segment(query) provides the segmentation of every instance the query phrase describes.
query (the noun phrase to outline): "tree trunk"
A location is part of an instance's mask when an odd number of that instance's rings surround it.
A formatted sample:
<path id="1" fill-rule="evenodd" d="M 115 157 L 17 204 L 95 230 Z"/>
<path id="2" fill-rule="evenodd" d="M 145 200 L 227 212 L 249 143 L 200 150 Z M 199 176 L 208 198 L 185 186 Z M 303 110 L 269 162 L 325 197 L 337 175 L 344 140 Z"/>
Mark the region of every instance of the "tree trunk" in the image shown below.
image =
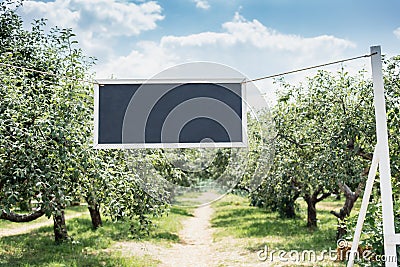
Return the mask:
<path id="1" fill-rule="evenodd" d="M 92 224 L 93 229 L 96 229 L 102 226 L 102 221 L 100 211 L 100 204 L 96 203 L 91 203 L 93 204 L 87 203 L 89 204 L 88 207 L 90 213 Z"/>
<path id="2" fill-rule="evenodd" d="M 317 226 L 317 215 L 316 204 L 321 201 L 330 196 L 332 194 L 328 193 L 323 193 L 323 189 L 324 188 L 320 187 L 311 195 L 307 194 L 304 195 L 304 200 L 306 201 L 307 205 L 307 227 L 310 228 L 316 228 Z M 322 191 L 322 195 L 318 197 L 318 196 Z"/>
<path id="3" fill-rule="evenodd" d="M 57 213 L 53 215 L 54 226 L 54 230 L 55 238 L 56 243 L 61 243 L 67 240 L 68 240 L 68 236 L 67 229 L 66 225 L 65 218 L 64 210 L 62 210 Z"/>
<path id="4" fill-rule="evenodd" d="M 317 226 L 317 222 L 316 199 L 311 196 L 307 195 L 305 196 L 305 200 L 307 204 L 307 227 L 310 228 L 316 228 Z"/>
<path id="5" fill-rule="evenodd" d="M 298 191 L 293 190 L 285 200 L 282 204 L 283 205 L 282 210 L 280 213 L 284 218 L 292 219 L 296 217 L 296 201 L 300 195 L 300 192 Z"/>
<path id="6" fill-rule="evenodd" d="M 284 208 L 285 218 L 292 219 L 296 217 L 296 214 L 295 203 L 293 202 L 286 204 Z"/>
<path id="7" fill-rule="evenodd" d="M 343 238 L 347 233 L 347 226 L 345 221 L 343 220 L 338 219 L 338 223 L 336 236 L 336 240 L 338 240 L 343 239 Z"/>
<path id="8" fill-rule="evenodd" d="M 337 238 L 337 240 L 342 239 L 342 238 L 347 232 L 346 223 L 344 223 L 344 219 L 349 216 L 354 205 L 361 193 L 362 188 L 364 187 L 364 183 L 361 182 L 354 193 L 346 184 L 342 184 L 340 181 L 338 184 L 340 189 L 343 191 L 346 199 L 344 204 L 342 208 L 341 208 L 339 212 L 333 211 L 331 211 L 331 215 L 332 214 L 338 218 Z"/>
<path id="9" fill-rule="evenodd" d="M 362 188 L 364 183 L 360 183 L 357 189 L 354 193 L 346 184 L 343 184 L 339 182 L 339 186 L 344 193 L 346 199 L 344 204 L 342 208 L 341 208 L 339 212 L 331 211 L 331 214 L 335 215 L 338 219 L 343 220 L 350 215 L 350 213 L 353 207 L 361 192 L 361 188 Z"/>

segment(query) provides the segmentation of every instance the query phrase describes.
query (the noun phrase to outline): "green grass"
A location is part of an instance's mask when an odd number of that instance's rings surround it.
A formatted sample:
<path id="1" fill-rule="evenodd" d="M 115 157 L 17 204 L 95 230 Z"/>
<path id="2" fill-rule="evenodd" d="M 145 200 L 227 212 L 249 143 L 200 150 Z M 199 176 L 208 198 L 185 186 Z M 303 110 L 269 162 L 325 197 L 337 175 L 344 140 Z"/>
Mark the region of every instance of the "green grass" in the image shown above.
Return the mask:
<path id="1" fill-rule="evenodd" d="M 326 200 L 317 204 L 317 208 L 318 228 L 313 230 L 306 228 L 306 207 L 302 202 L 304 201 L 299 202 L 301 208 L 298 218 L 294 219 L 281 219 L 277 213 L 268 212 L 259 208 L 249 206 L 249 201 L 245 198 L 233 195 L 228 195 L 223 199 L 213 204 L 215 211 L 212 221 L 212 227 L 216 228 L 214 235 L 215 241 L 223 241 L 224 238 L 233 237 L 240 240 L 240 242 L 249 253 L 255 253 L 267 245 L 269 249 L 290 251 L 293 250 L 301 251 L 306 250 L 313 250 L 319 253 L 325 250 L 331 249 L 336 250 L 336 231 L 337 219 L 329 212 L 333 209 L 338 210 L 344 201 L 338 201 L 331 199 Z M 324 266 L 343 266 L 343 264 L 334 262 L 324 262 Z"/>
<path id="2" fill-rule="evenodd" d="M 215 201 L 223 196 L 223 194 L 219 193 L 218 190 L 213 189 L 209 189 L 204 191 L 198 192 L 187 192 L 181 195 L 175 196 L 175 198 L 173 202 L 174 205 L 185 207 L 190 207 L 192 208 L 209 203 L 211 203 Z"/>
<path id="3" fill-rule="evenodd" d="M 27 234 L 4 237 L 0 238 L 0 266 L 22 267 L 51 266 L 119 266 L 125 267 L 144 266 L 156 266 L 159 262 L 149 255 L 139 256 L 132 256 L 113 247 L 120 242 L 131 241 L 140 242 L 145 241 L 167 246 L 180 241 L 178 233 L 182 228 L 182 220 L 192 217 L 193 208 L 172 206 L 168 214 L 154 220 L 156 227 L 151 231 L 149 236 L 145 236 L 140 239 L 133 239 L 130 233 L 130 224 L 125 222 L 115 223 L 103 218 L 104 226 L 97 230 L 92 230 L 90 218 L 86 207 L 73 207 L 68 209 L 66 215 L 79 214 L 79 217 L 67 220 L 68 233 L 74 240 L 56 246 L 53 239 L 53 230 L 51 225 L 34 230 Z M 336 245 L 335 237 L 337 220 L 329 213 L 332 209 L 339 210 L 344 200 L 339 201 L 329 199 L 317 204 L 318 214 L 318 229 L 311 230 L 306 227 L 306 207 L 303 201 L 299 201 L 300 209 L 298 218 L 292 220 L 279 218 L 277 213 L 266 212 L 265 210 L 249 206 L 248 199 L 233 195 L 229 195 L 212 204 L 215 211 L 211 222 L 214 229 L 214 240 L 223 247 L 217 247 L 222 251 L 231 251 L 230 245 L 239 246 L 247 260 L 257 261 L 256 252 L 268 245 L 269 249 L 291 251 L 315 250 L 317 253 L 330 248 L 335 249 Z M 344 264 L 327 260 L 323 262 L 318 262 L 317 266 L 344 266 Z M 4 221 L 0 221 L 1 228 L 15 228 L 21 225 Z M 315 263 L 302 263 L 295 266 L 316 266 Z M 359 202 L 354 209 L 359 209 Z M 267 261 L 266 266 L 271 265 Z M 228 261 L 226 266 L 230 266 Z M 35 221 L 29 224 L 39 222 Z"/>
<path id="4" fill-rule="evenodd" d="M 30 266 L 97 266 L 152 266 L 157 265 L 158 262 L 149 256 L 124 256 L 119 252 L 108 249 L 114 244 L 119 241 L 128 241 L 132 240 L 129 229 L 130 227 L 129 223 L 115 223 L 105 220 L 103 226 L 97 230 L 91 230 L 90 214 L 86 213 L 79 217 L 67 220 L 68 233 L 74 240 L 58 245 L 54 243 L 52 226 L 42 227 L 32 231 L 28 234 L 4 237 L 0 238 L 0 266 Z M 149 236 L 142 238 L 145 240 L 162 244 L 166 244 L 180 241 L 177 233 L 181 228 L 180 220 L 187 217 L 191 216 L 190 210 L 182 208 L 172 207 L 169 214 L 156 219 L 155 222 L 158 226 L 153 230 Z M 73 208 L 73 211 L 81 212 L 80 208 Z"/>
<path id="5" fill-rule="evenodd" d="M 182 229 L 182 225 L 181 221 L 185 219 L 193 216 L 192 214 L 193 208 L 185 207 L 171 206 L 170 211 L 166 214 L 159 218 L 154 221 L 155 227 L 150 233 L 149 236 L 144 236 L 143 239 L 146 240 L 157 243 L 161 243 L 167 246 L 169 242 L 180 242 L 178 232 Z"/>
<path id="6" fill-rule="evenodd" d="M 201 192 L 186 192 L 186 193 L 182 195 L 176 196 L 173 202 L 174 205 L 181 206 L 185 206 L 183 207 L 190 206 L 194 206 L 202 204 L 201 201 L 197 201 L 197 198 L 201 196 Z"/>

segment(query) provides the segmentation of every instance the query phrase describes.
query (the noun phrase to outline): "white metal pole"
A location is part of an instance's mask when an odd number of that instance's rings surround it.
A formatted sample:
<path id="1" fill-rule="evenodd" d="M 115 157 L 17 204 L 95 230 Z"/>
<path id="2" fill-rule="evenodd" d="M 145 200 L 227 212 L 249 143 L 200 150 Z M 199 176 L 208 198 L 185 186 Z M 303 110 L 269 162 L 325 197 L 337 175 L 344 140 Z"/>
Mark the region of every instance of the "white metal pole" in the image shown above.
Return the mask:
<path id="1" fill-rule="evenodd" d="M 385 267 L 396 267 L 398 262 L 394 260 L 396 256 L 396 249 L 394 221 L 392 191 L 390 167 L 389 150 L 388 141 L 386 112 L 384 90 L 383 75 L 382 71 L 381 46 L 372 46 L 370 49 L 372 55 L 371 60 L 374 94 L 374 99 L 376 123 L 377 143 L 377 150 L 379 162 L 380 185 L 381 189 L 382 209 L 384 240 L 385 259 L 392 259 L 385 262 Z"/>
<path id="2" fill-rule="evenodd" d="M 376 145 L 374 152 L 372 162 L 369 170 L 368 177 L 366 184 L 361 206 L 357 222 L 356 229 L 354 235 L 347 265 L 347 267 L 352 267 L 354 263 L 355 255 L 357 252 L 362 228 L 365 218 L 367 210 L 370 197 L 373 187 L 374 182 L 376 175 L 378 164 L 377 149 Z"/>

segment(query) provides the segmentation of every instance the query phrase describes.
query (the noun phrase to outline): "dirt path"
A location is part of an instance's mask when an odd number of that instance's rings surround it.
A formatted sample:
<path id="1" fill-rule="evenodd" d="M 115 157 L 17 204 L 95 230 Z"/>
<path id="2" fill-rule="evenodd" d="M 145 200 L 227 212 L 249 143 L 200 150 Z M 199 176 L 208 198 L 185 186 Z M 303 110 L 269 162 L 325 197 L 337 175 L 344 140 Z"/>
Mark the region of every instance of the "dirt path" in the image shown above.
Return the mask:
<path id="1" fill-rule="evenodd" d="M 11 236 L 23 234 L 28 233 L 33 230 L 40 228 L 40 227 L 53 225 L 53 219 L 49 219 L 45 221 L 32 224 L 28 224 L 20 223 L 19 224 L 20 227 L 6 228 L 0 228 L 0 237 Z M 83 215 L 85 213 L 81 212 L 83 213 L 78 213 L 70 215 L 65 215 L 66 220 L 78 217 Z"/>
<path id="2" fill-rule="evenodd" d="M 164 267 L 179 266 L 197 266 L 201 267 L 206 266 L 218 266 L 216 259 L 217 258 L 213 243 L 212 232 L 210 221 L 213 210 L 209 204 L 201 207 L 196 208 L 194 212 L 194 216 L 182 222 L 183 228 L 179 233 L 181 243 L 173 244 L 172 247 L 168 248 L 153 244 L 149 242 L 121 242 L 116 244 L 114 249 L 120 250 L 123 254 L 131 256 L 138 255 L 142 256 L 147 254 L 161 262 L 160 266 Z"/>
<path id="3" fill-rule="evenodd" d="M 237 266 L 239 267 L 268 266 L 257 261 L 255 256 L 244 249 L 239 240 L 231 238 L 225 238 L 217 242 L 213 242 L 213 230 L 210 221 L 213 211 L 210 205 L 205 205 L 194 210 L 194 216 L 182 222 L 183 228 L 179 233 L 180 243 L 174 244 L 170 247 L 166 247 L 149 242 L 137 242 L 133 241 L 119 242 L 110 249 L 110 252 L 119 251 L 126 256 L 142 256 L 149 255 L 160 262 L 160 267 L 170 267 L 174 266 L 182 267 L 191 266 L 206 267 Z"/>
<path id="4" fill-rule="evenodd" d="M 215 260 L 215 252 L 213 248 L 213 244 L 212 231 L 210 221 L 213 210 L 209 204 L 196 209 L 194 212 L 194 216 L 184 221 L 182 230 L 179 234 L 182 243 L 178 244 L 174 244 L 172 248 L 166 251 L 166 255 L 162 255 L 161 262 L 162 262 L 161 266 L 211 266 L 210 264 Z"/>
<path id="5" fill-rule="evenodd" d="M 210 205 L 205 205 L 194 210 L 194 217 L 187 219 L 182 222 L 183 228 L 179 233 L 181 242 L 173 244 L 169 247 L 167 247 L 149 242 L 141 242 L 133 241 L 119 242 L 107 250 L 111 253 L 118 251 L 124 255 L 129 257 L 136 256 L 142 257 L 148 255 L 161 263 L 157 266 L 166 267 L 170 267 L 174 266 L 183 267 L 191 266 L 206 267 L 240 267 L 271 266 L 266 262 L 258 262 L 256 253 L 249 251 L 240 239 L 229 237 L 221 238 L 217 243 L 213 239 L 213 234 L 214 230 L 211 226 L 211 218 L 214 211 Z"/>

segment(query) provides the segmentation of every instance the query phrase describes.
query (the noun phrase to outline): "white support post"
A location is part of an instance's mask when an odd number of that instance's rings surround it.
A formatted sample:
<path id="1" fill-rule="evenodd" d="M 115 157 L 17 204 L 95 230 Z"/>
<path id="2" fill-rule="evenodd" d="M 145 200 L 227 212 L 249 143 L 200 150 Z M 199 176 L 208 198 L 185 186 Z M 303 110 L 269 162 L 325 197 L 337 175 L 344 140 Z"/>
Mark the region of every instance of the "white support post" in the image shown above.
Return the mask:
<path id="1" fill-rule="evenodd" d="M 374 94 L 374 99 L 376 123 L 377 143 L 377 151 L 379 162 L 380 185 L 381 191 L 383 225 L 385 257 L 386 261 L 384 266 L 389 267 L 397 267 L 396 252 L 396 237 L 394 225 L 394 219 L 393 206 L 392 191 L 390 167 L 389 150 L 388 141 L 387 124 L 383 77 L 382 69 L 381 48 L 380 46 L 373 46 L 371 49 L 371 60 Z"/>
<path id="2" fill-rule="evenodd" d="M 358 247 L 361 234 L 362 227 L 364 222 L 367 210 L 370 197 L 373 187 L 374 182 L 376 175 L 378 165 L 377 148 L 376 146 L 375 148 L 372 161 L 369 171 L 364 193 L 360 210 L 355 231 L 351 248 L 347 265 L 347 267 L 352 267 L 354 263 L 355 256 L 358 250 Z"/>

